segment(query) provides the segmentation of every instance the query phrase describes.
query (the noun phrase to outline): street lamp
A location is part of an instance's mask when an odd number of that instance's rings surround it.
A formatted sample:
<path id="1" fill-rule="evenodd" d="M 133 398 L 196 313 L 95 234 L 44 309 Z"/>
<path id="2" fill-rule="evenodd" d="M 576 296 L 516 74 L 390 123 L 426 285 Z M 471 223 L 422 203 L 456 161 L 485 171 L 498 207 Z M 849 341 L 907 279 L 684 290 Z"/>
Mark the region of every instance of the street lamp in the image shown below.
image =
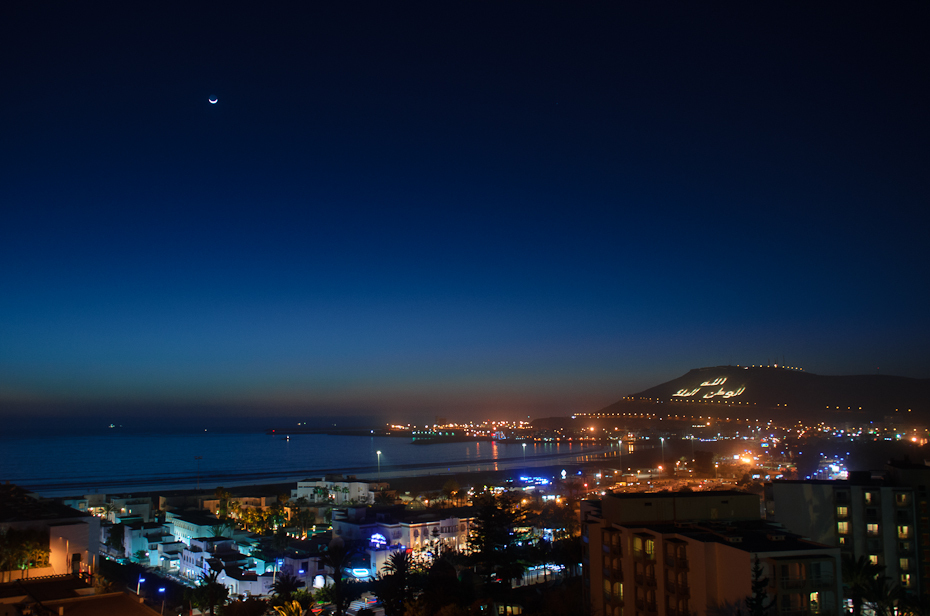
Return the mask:
<path id="1" fill-rule="evenodd" d="M 145 578 L 141 577 L 141 574 L 138 579 L 137 586 L 137 596 L 138 594 L 139 596 L 140 592 L 141 583 L 145 582 Z"/>
<path id="2" fill-rule="evenodd" d="M 526 443 L 522 443 L 523 450 L 524 466 L 525 468 L 526 464 Z"/>
<path id="3" fill-rule="evenodd" d="M 165 600 L 166 602 L 165 593 L 165 587 L 160 587 L 158 591 L 161 595 L 163 600 L 162 605 L 161 614 L 164 615 L 165 609 Z"/>
<path id="4" fill-rule="evenodd" d="M 378 479 L 379 485 L 381 482 L 381 473 L 380 460 L 382 452 L 379 450 L 375 453 L 377 454 L 378 466 Z"/>
<path id="5" fill-rule="evenodd" d="M 664 437 L 660 437 L 661 445 L 662 456 L 662 460 L 663 466 L 665 465 L 664 448 Z"/>

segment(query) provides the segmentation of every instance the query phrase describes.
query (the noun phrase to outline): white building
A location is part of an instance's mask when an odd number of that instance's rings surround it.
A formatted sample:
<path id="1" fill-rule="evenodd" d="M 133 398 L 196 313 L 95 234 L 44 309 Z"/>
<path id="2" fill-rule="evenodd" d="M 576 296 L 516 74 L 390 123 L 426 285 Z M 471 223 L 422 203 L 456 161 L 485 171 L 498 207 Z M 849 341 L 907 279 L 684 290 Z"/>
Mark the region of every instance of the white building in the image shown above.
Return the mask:
<path id="1" fill-rule="evenodd" d="M 341 505 L 349 503 L 367 504 L 374 502 L 375 493 L 374 488 L 379 485 L 354 480 L 351 476 L 347 480 L 343 480 L 342 476 L 328 476 L 324 478 L 306 479 L 298 482 L 297 488 L 291 491 L 291 499 L 295 500 L 302 497 L 307 499 L 311 504 L 330 504 Z"/>
<path id="2" fill-rule="evenodd" d="M 48 499 L 44 499 L 13 484 L 2 484 L 0 488 L 0 510 L 3 514 L 0 520 L 0 533 L 11 531 L 38 531 L 48 534 L 49 557 L 47 566 L 27 571 L 30 577 L 72 574 L 94 574 L 99 553 L 100 519 L 87 513 Z M 25 571 L 18 569 L 4 571 L 0 566 L 0 570 L 9 581 L 23 578 Z"/>
<path id="3" fill-rule="evenodd" d="M 333 535 L 348 541 L 365 544 L 369 560 L 369 575 L 375 575 L 384 565 L 393 550 L 410 549 L 416 554 L 444 548 L 462 551 L 467 548 L 469 533 L 474 523 L 474 507 L 462 507 L 437 510 L 408 510 L 402 505 L 377 508 L 367 507 L 352 507 L 333 511 Z M 357 577 L 364 577 L 360 570 Z"/>
<path id="4" fill-rule="evenodd" d="M 212 529 L 223 523 L 220 519 L 202 513 L 194 512 L 177 513 L 170 511 L 166 513 L 165 523 L 170 533 L 177 540 L 189 545 L 192 538 L 207 537 L 213 534 Z"/>
<path id="5" fill-rule="evenodd" d="M 221 537 L 200 537 L 190 539 L 190 545 L 182 550 L 179 565 L 179 574 L 183 577 L 194 580 L 198 579 L 212 570 L 219 571 L 247 568 L 250 560 L 238 551 L 234 540 Z"/>

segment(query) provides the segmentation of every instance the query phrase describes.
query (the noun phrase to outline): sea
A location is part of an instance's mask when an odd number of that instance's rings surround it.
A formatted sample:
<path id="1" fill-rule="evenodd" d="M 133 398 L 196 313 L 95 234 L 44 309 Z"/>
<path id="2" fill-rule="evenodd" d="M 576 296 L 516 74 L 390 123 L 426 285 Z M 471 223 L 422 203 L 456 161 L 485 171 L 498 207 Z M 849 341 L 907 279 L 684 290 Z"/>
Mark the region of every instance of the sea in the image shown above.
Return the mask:
<path id="1" fill-rule="evenodd" d="M 0 434 L 0 482 L 10 482 L 45 496 L 72 496 L 97 493 L 126 493 L 162 490 L 226 487 L 296 481 L 326 474 L 344 474 L 370 480 L 395 476 L 457 473 L 490 470 L 525 469 L 528 474 L 537 468 L 586 462 L 611 453 L 611 446 L 548 442 L 528 443 L 501 441 L 477 441 L 416 445 L 404 437 L 309 434 L 288 434 L 280 430 L 268 435 L 264 430 L 222 431 L 208 429 L 172 432 L 127 430 L 116 427 L 81 433 L 20 432 Z"/>

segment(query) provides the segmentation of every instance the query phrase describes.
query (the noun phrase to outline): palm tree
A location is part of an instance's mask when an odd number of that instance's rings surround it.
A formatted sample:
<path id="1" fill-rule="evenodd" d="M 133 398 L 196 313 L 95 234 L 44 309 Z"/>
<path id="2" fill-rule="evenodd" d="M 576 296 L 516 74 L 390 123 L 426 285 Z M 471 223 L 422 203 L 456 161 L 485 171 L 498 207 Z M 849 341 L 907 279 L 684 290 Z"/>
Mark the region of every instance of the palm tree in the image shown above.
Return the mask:
<path id="1" fill-rule="evenodd" d="M 279 616 L 301 616 L 305 613 L 299 602 L 295 600 L 285 604 L 282 606 L 274 606 L 274 610 L 278 613 Z"/>
<path id="2" fill-rule="evenodd" d="M 385 491 L 381 491 L 375 494 L 375 504 L 394 504 L 395 500 Z"/>
<path id="3" fill-rule="evenodd" d="M 404 612 L 405 604 L 414 599 L 415 588 L 412 583 L 413 561 L 411 554 L 405 551 L 400 551 L 392 553 L 384 567 L 385 573 L 376 581 L 376 593 L 384 608 L 386 616 L 401 616 Z"/>
<path id="4" fill-rule="evenodd" d="M 322 564 L 332 570 L 332 593 L 336 610 L 336 616 L 343 616 L 350 602 L 350 596 L 346 588 L 346 581 L 344 575 L 344 570 L 348 565 L 353 551 L 344 541 L 341 537 L 335 537 L 330 543 L 327 550 L 323 553 L 320 559 Z"/>
<path id="5" fill-rule="evenodd" d="M 197 591 L 200 607 L 208 607 L 211 616 L 214 615 L 216 605 L 224 604 L 228 595 L 228 589 L 218 581 L 219 572 L 212 569 L 208 572 L 202 573 Z"/>
<path id="6" fill-rule="evenodd" d="M 276 577 L 272 585 L 272 589 L 275 595 L 279 596 L 286 601 L 290 601 L 292 594 L 301 588 L 301 584 L 299 579 L 293 575 L 288 573 L 284 573 Z"/>
<path id="7" fill-rule="evenodd" d="M 115 519 L 111 520 L 110 518 L 112 514 L 116 511 L 116 506 L 112 502 L 108 502 L 103 505 L 103 509 L 104 517 L 107 520 L 115 523 Z"/>
<path id="8" fill-rule="evenodd" d="M 298 526 L 305 535 L 314 524 L 315 520 L 313 514 L 307 509 L 301 509 L 296 516 L 296 522 Z"/>
<path id="9" fill-rule="evenodd" d="M 225 537 L 226 532 L 231 528 L 229 524 L 225 523 L 226 524 L 217 524 L 210 527 L 211 537 Z"/>
<path id="10" fill-rule="evenodd" d="M 215 491 L 215 497 L 219 502 L 218 509 L 219 507 L 218 516 L 220 519 L 224 519 L 228 516 L 229 502 L 232 496 L 232 494 L 221 486 L 218 486 Z"/>
<path id="11" fill-rule="evenodd" d="M 888 582 L 886 578 L 882 576 L 874 579 L 871 587 L 865 594 L 863 598 L 865 602 L 872 610 L 875 616 L 891 616 L 895 614 L 897 604 L 904 599 L 905 595 L 904 590 L 897 584 L 892 584 Z"/>
<path id="12" fill-rule="evenodd" d="M 844 587 L 849 590 L 848 595 L 853 603 L 853 616 L 861 616 L 865 595 L 872 593 L 876 581 L 883 573 L 885 567 L 872 563 L 865 555 L 856 560 L 849 554 L 843 554 L 841 568 Z"/>

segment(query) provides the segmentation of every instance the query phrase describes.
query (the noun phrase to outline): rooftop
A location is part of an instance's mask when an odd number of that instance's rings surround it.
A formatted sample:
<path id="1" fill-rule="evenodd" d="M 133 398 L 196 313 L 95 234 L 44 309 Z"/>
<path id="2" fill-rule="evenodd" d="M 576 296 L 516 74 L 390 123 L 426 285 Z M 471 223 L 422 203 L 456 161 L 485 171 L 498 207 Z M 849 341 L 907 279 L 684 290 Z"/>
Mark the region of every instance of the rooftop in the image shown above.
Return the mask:
<path id="1" fill-rule="evenodd" d="M 658 534 L 676 534 L 706 543 L 714 542 L 725 544 L 736 549 L 752 553 L 761 553 L 795 551 L 822 552 L 837 549 L 805 539 L 798 535 L 788 532 L 782 527 L 761 521 L 703 524 L 651 524 L 626 526 L 632 530 L 641 528 Z"/>
<path id="2" fill-rule="evenodd" d="M 753 496 L 757 498 L 759 496 L 736 490 L 719 490 L 717 491 L 673 492 L 645 492 L 623 493 L 611 493 L 605 497 L 624 500 L 645 500 L 675 498 L 677 499 L 686 498 L 702 498 L 732 496 Z"/>
<path id="3" fill-rule="evenodd" d="M 53 520 L 65 518 L 83 518 L 90 517 L 89 513 L 82 512 L 52 500 L 43 499 L 16 485 L 7 483 L 0 486 L 0 523 L 6 523 L 41 520 Z"/>
<path id="4" fill-rule="evenodd" d="M 31 579 L 19 580 L 8 583 L 0 584 L 0 603 L 7 603 L 9 599 L 19 597 L 27 597 L 32 599 L 28 602 L 53 600 L 78 596 L 78 590 L 92 589 L 85 581 L 77 577 L 68 575 Z"/>

